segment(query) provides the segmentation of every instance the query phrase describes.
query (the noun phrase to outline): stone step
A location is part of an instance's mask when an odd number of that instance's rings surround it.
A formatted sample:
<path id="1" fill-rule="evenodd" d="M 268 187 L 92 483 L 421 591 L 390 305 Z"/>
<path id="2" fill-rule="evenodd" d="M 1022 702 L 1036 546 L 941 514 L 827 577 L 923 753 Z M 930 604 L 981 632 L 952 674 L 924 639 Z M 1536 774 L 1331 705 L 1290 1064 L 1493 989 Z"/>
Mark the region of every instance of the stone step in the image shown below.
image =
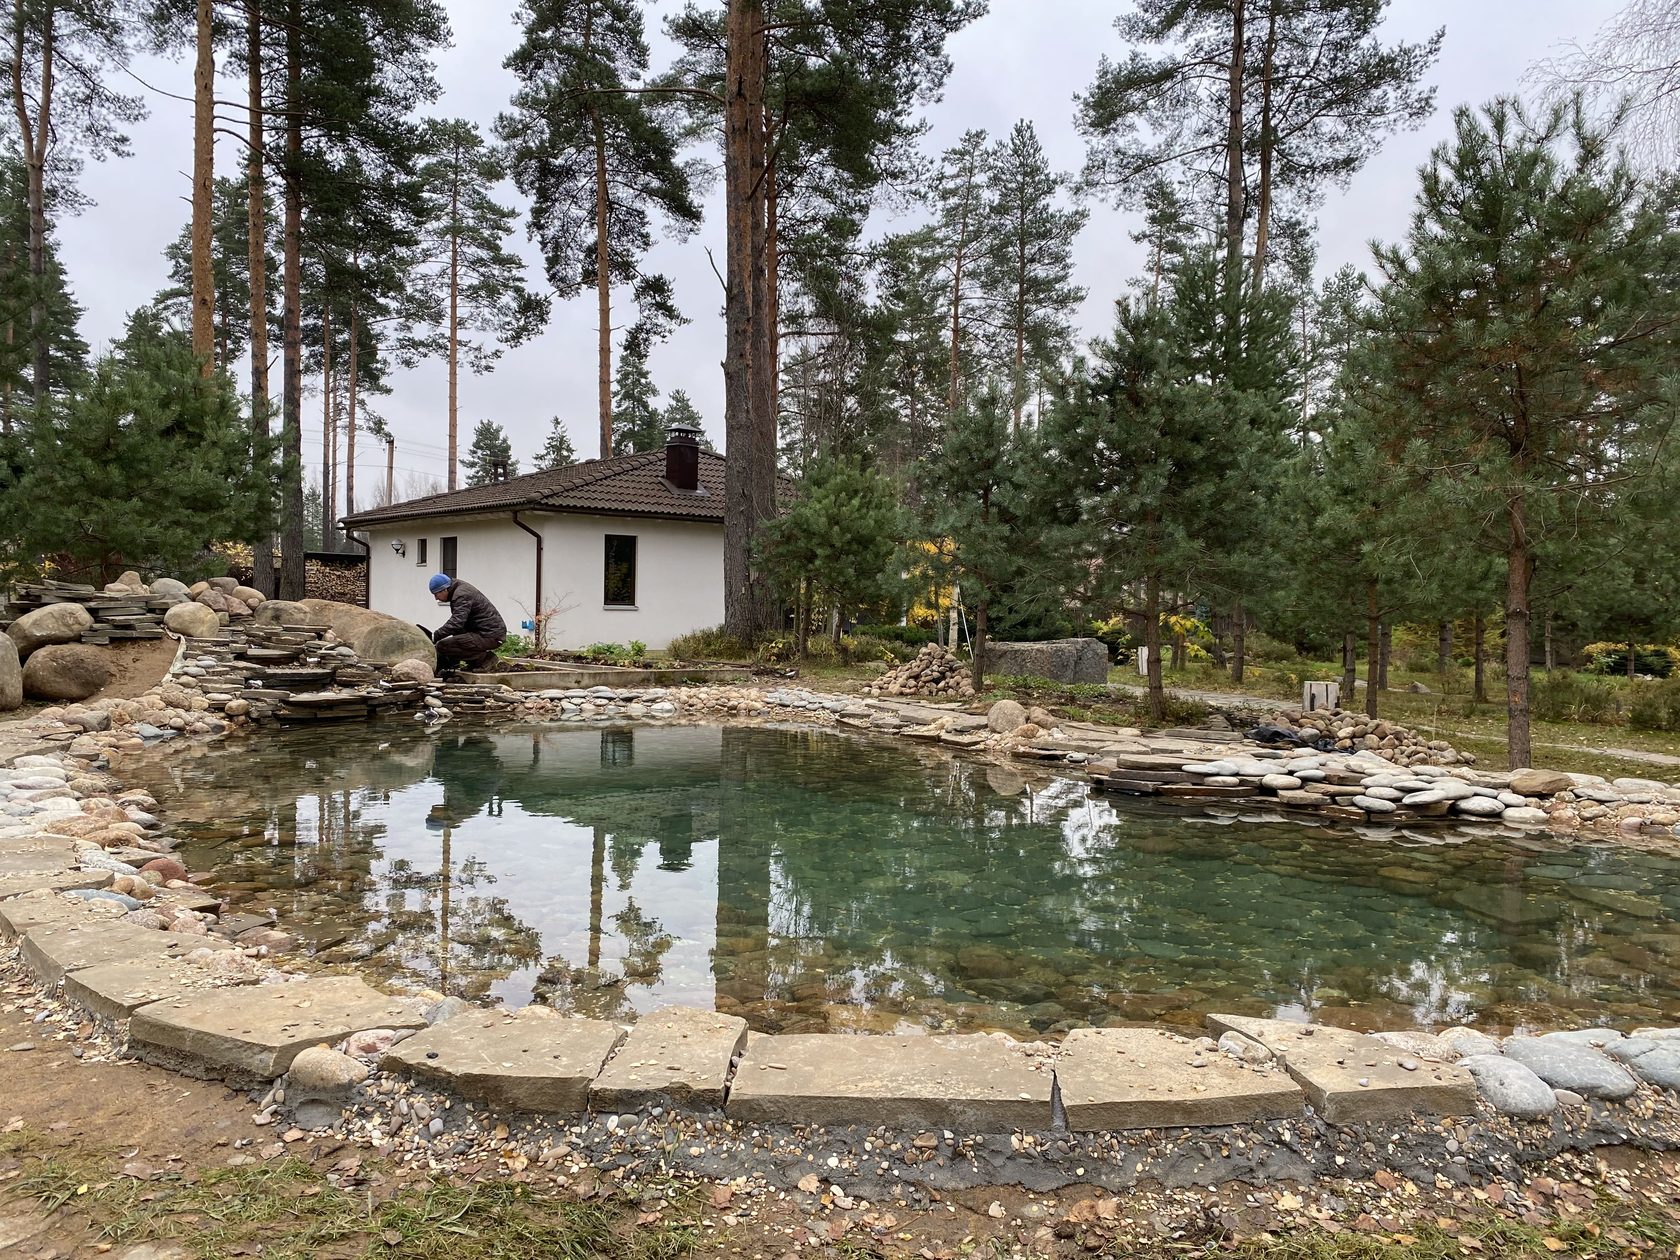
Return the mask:
<path id="1" fill-rule="evenodd" d="M 1035 1070 L 1029 1057 L 1013 1043 L 980 1034 L 945 1036 L 841 1036 L 826 1034 L 792 1034 L 751 1038 L 730 1087 L 725 1113 L 733 1119 L 777 1123 L 944 1128 L 973 1133 L 1000 1133 L 1018 1129 L 1040 1131 L 1051 1127 L 1052 1072 Z"/>
<path id="2" fill-rule="evenodd" d="M 356 1032 L 375 1028 L 418 1029 L 426 1025 L 413 1003 L 378 992 L 356 977 L 319 977 L 289 983 L 218 989 L 157 1002 L 136 1009 L 130 1028 L 130 1045 L 141 1058 L 197 1076 L 218 1078 L 240 1086 L 267 1083 L 283 1073 L 300 1050 L 319 1043 L 334 1043 Z"/>
<path id="3" fill-rule="evenodd" d="M 172 958 L 142 958 L 96 965 L 67 973 L 62 984 L 65 999 L 98 1016 L 113 1020 L 130 1018 L 140 1008 L 155 1002 L 211 987 L 216 979 L 213 973 L 192 961 Z"/>
<path id="4" fill-rule="evenodd" d="M 610 1054 L 625 1036 L 617 1026 L 601 1021 L 560 1015 L 543 1006 L 530 1006 L 513 1013 L 477 1011 L 462 1014 L 393 1046 L 380 1063 L 384 1071 L 407 1073 L 417 1079 L 445 1086 L 473 1101 L 508 1110 L 577 1115 L 587 1110 L 590 1088 Z"/>
<path id="5" fill-rule="evenodd" d="M 649 1104 L 671 1104 L 690 1107 L 722 1108 L 732 1060 L 746 1042 L 747 1022 L 738 1017 L 685 1007 L 666 1007 L 640 1018 L 590 1089 L 590 1105 L 598 1110 L 633 1110 Z"/>
<path id="6" fill-rule="evenodd" d="M 1214 1013 L 1206 1020 L 1214 1036 L 1233 1030 L 1261 1043 L 1281 1060 L 1286 1071 L 1301 1085 L 1319 1116 L 1331 1124 L 1390 1121 L 1418 1114 L 1461 1115 L 1475 1112 L 1476 1088 L 1468 1071 L 1455 1065 L 1421 1061 L 1372 1036 L 1334 1027 Z"/>
<path id="7" fill-rule="evenodd" d="M 1295 1117 L 1304 1113 L 1303 1091 L 1286 1073 L 1274 1067 L 1251 1067 L 1219 1052 L 1200 1053 L 1190 1041 L 1163 1030 L 1144 1028 L 1081 1029 L 1070 1032 L 1062 1043 L 1055 1071 L 1069 1130 L 1077 1131 L 1229 1125 Z"/>
<path id="8" fill-rule="evenodd" d="M 87 967 L 139 958 L 181 958 L 198 948 L 229 949 L 232 944 L 215 938 L 168 932 L 119 921 L 45 923 L 29 929 L 22 939 L 21 960 L 45 987 L 57 986 L 68 973 Z"/>

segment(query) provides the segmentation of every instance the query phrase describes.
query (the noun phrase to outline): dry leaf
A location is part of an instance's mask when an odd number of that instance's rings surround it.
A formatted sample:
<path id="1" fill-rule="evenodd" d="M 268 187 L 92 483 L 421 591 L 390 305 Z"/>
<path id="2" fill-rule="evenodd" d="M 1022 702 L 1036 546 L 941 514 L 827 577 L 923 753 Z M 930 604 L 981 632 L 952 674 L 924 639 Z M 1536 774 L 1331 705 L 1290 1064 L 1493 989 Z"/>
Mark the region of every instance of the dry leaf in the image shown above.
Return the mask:
<path id="1" fill-rule="evenodd" d="M 733 1197 L 733 1192 L 731 1188 L 719 1185 L 713 1188 L 710 1194 L 710 1204 L 715 1209 L 722 1209 L 729 1206 Z"/>
<path id="2" fill-rule="evenodd" d="M 1561 1240 L 1552 1236 L 1547 1236 L 1542 1239 L 1542 1244 L 1549 1252 L 1559 1252 L 1567 1250 L 1568 1245 Z M 1677 1246 L 1676 1251 L 1680 1255 L 1680 1246 Z"/>
<path id="3" fill-rule="evenodd" d="M 821 1186 L 821 1179 L 815 1173 L 810 1173 L 801 1178 L 797 1184 L 798 1189 L 806 1193 L 817 1193 Z"/>
<path id="4" fill-rule="evenodd" d="M 1293 1192 L 1285 1191 L 1277 1198 L 1276 1205 L 1282 1211 L 1296 1211 L 1303 1207 L 1303 1200 Z"/>

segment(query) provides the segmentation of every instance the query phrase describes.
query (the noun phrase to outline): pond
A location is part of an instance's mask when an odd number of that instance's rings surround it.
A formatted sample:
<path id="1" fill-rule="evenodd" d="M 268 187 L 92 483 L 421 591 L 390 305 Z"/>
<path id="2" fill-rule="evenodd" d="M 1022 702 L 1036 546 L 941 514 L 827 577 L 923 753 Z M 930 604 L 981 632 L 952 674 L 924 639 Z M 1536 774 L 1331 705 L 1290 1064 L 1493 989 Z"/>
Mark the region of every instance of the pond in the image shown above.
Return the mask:
<path id="1" fill-rule="evenodd" d="M 309 728 L 125 759 L 118 773 L 157 796 L 182 837 L 188 868 L 212 871 L 238 911 L 273 910 L 317 955 L 393 984 L 621 1019 L 675 1002 L 740 1013 L 759 1031 L 1003 1030 L 1053 1036 L 1075 1025 L 1155 1021 L 1193 1026 L 1209 1011 L 1308 1016 L 1374 1029 L 1474 1021 L 1497 1028 L 1680 1022 L 1680 861 L 1608 845 L 1575 845 L 1498 828 L 1428 831 L 1312 825 L 1271 813 L 1177 808 L 1095 796 L 1085 783 L 960 756 L 936 746 L 811 730 L 676 726 L 446 728 L 431 734 L 395 723 Z"/>

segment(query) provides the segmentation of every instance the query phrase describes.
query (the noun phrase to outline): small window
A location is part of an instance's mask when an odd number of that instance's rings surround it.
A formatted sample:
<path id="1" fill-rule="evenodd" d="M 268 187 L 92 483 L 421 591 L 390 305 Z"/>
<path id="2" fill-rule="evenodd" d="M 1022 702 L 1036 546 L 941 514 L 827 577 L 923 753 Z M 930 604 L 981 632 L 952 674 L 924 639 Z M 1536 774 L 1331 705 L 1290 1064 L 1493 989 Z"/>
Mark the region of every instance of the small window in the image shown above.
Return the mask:
<path id="1" fill-rule="evenodd" d="M 457 538 L 452 536 L 440 538 L 440 571 L 452 579 L 457 578 Z"/>
<path id="2" fill-rule="evenodd" d="M 635 606 L 636 536 L 618 535 L 605 535 L 605 548 L 604 604 L 608 606 Z"/>
<path id="3" fill-rule="evenodd" d="M 424 538 L 417 539 L 417 566 L 422 567 L 426 567 L 428 562 L 428 539 Z"/>

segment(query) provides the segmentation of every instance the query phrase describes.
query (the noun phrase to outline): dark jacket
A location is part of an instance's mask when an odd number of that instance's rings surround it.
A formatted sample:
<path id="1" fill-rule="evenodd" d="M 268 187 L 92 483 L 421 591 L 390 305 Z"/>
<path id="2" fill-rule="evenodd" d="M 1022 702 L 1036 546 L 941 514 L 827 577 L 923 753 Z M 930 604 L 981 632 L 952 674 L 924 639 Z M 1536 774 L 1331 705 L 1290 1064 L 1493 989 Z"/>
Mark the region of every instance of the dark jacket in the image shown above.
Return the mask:
<path id="1" fill-rule="evenodd" d="M 461 580 L 455 580 L 448 589 L 448 601 L 451 612 L 449 620 L 433 634 L 434 643 L 452 635 L 467 633 L 483 634 L 499 643 L 507 636 L 505 623 L 496 608 L 479 589 Z"/>

